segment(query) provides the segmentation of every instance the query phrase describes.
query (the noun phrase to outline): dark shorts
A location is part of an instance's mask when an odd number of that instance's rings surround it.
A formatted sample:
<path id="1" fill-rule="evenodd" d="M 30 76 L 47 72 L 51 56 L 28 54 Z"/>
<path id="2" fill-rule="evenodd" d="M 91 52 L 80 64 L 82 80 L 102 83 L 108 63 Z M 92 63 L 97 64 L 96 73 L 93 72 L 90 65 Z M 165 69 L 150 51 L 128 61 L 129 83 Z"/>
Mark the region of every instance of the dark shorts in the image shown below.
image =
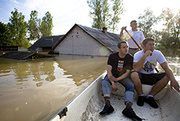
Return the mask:
<path id="1" fill-rule="evenodd" d="M 161 73 L 147 74 L 139 73 L 139 77 L 140 79 L 142 84 L 153 85 L 155 84 L 163 78 L 166 74 L 167 73 Z"/>

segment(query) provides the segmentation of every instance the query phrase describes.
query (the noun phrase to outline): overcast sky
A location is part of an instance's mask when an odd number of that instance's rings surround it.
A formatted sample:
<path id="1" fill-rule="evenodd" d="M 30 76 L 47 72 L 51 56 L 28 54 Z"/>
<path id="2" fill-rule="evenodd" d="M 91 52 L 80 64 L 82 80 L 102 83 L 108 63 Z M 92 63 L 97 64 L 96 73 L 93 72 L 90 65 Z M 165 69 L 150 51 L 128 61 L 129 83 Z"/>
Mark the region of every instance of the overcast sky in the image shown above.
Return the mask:
<path id="1" fill-rule="evenodd" d="M 16 8 L 25 15 L 26 20 L 30 19 L 29 18 L 29 15 L 32 10 L 34 10 L 38 11 L 38 17 L 41 19 L 48 10 L 52 15 L 53 17 L 53 35 L 56 35 L 65 34 L 75 23 L 91 27 L 92 23 L 92 20 L 89 15 L 89 8 L 87 2 L 87 0 L 0 0 L 0 21 L 7 23 L 11 14 L 10 12 L 14 10 L 14 8 Z M 118 26 L 119 30 L 122 26 L 128 26 L 130 21 L 133 19 L 137 19 L 138 17 L 145 9 L 150 8 L 153 10 L 155 15 L 159 15 L 164 8 L 170 8 L 176 11 L 180 8 L 180 0 L 124 0 L 123 5 L 124 3 L 124 10 L 125 10 L 122 16 L 121 15 L 122 18 Z"/>

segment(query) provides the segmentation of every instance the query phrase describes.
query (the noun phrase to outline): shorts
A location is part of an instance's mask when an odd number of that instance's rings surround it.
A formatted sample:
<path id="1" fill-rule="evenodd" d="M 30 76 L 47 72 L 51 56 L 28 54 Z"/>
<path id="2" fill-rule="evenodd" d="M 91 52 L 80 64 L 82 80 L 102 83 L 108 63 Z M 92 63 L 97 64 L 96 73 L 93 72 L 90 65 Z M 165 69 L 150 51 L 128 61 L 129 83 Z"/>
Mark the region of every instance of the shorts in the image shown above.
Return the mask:
<path id="1" fill-rule="evenodd" d="M 159 73 L 149 74 L 137 73 L 139 74 L 139 78 L 140 78 L 142 84 L 153 85 L 155 84 L 163 78 L 166 74 L 167 73 Z"/>

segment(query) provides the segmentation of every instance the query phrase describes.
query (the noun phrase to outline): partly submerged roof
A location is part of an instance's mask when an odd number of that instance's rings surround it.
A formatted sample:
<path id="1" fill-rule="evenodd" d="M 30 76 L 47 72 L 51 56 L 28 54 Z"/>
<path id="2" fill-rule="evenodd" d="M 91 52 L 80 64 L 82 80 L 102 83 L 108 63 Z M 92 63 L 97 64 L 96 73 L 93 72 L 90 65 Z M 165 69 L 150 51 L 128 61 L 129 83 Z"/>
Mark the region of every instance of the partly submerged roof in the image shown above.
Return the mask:
<path id="1" fill-rule="evenodd" d="M 36 50 L 38 48 L 47 47 L 51 47 L 52 49 L 53 45 L 56 45 L 54 44 L 61 40 L 61 38 L 65 35 L 57 35 L 59 36 L 55 36 L 43 37 L 36 41 L 29 49 L 30 50 Z"/>
<path id="2" fill-rule="evenodd" d="M 88 27 L 77 24 L 75 24 L 66 34 L 64 37 L 62 37 L 61 41 L 58 41 L 53 48 L 54 49 L 59 45 L 62 40 L 63 42 L 63 40 L 73 29 L 74 28 L 77 26 L 80 28 L 89 35 L 100 43 L 104 46 L 108 48 L 109 50 L 113 52 L 113 51 L 117 51 L 118 50 L 117 45 L 120 40 L 119 39 L 119 35 L 117 34 L 112 33 L 108 32 L 103 32 L 102 30 Z"/>

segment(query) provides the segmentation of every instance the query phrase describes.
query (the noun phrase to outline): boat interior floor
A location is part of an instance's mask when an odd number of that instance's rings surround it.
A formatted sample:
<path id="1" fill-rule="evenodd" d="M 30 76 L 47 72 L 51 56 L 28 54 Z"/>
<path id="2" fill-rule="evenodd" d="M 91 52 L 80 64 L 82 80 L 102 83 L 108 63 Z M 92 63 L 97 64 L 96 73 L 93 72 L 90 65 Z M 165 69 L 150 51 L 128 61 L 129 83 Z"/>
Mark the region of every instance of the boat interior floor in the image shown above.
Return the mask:
<path id="1" fill-rule="evenodd" d="M 142 121 L 179 121 L 180 119 L 180 111 L 179 113 L 180 107 L 180 95 L 173 90 L 171 90 L 170 88 L 166 88 L 163 95 L 163 93 L 159 94 L 163 97 L 159 98 L 155 98 L 159 106 L 159 108 L 152 108 L 149 104 L 145 103 L 144 104 L 143 106 L 138 106 L 136 103 L 137 99 L 134 100 L 132 107 L 136 114 L 143 119 L 145 119 Z M 102 94 L 97 94 L 99 95 L 94 95 L 90 100 L 87 107 L 86 106 L 86 110 L 81 117 L 82 121 L 131 121 L 133 120 L 126 117 L 122 114 L 122 112 L 125 107 L 123 96 L 118 94 L 119 95 L 115 94 L 112 95 L 110 100 L 111 104 L 114 108 L 114 112 L 108 115 L 103 116 L 99 115 L 99 112 L 102 111 L 102 110 L 104 106 L 104 101 L 102 96 L 100 95 Z"/>
<path id="2" fill-rule="evenodd" d="M 100 121 L 120 121 L 118 120 L 125 121 L 133 121 L 130 119 L 125 117 L 122 113 L 122 112 L 125 107 L 123 97 L 120 97 L 116 95 L 113 95 L 111 99 L 111 104 L 114 108 L 114 112 L 111 114 L 104 116 L 100 116 Z M 143 107 L 142 105 L 142 107 L 137 105 L 135 100 L 133 103 L 132 109 L 133 107 L 134 112 L 140 117 L 144 119 L 146 120 L 144 121 L 161 121 L 162 117 L 161 112 L 161 107 L 160 107 L 156 109 L 155 109 L 151 107 L 146 103 L 145 102 Z M 103 109 L 101 108 L 100 108 L 101 110 Z"/>
<path id="3" fill-rule="evenodd" d="M 91 98 L 91 99 L 85 113 L 84 112 L 82 120 L 85 121 L 132 121 L 132 120 L 126 117 L 122 114 L 122 112 L 125 107 L 124 101 L 123 98 L 118 95 L 112 95 L 111 99 L 110 100 L 112 105 L 114 109 L 114 112 L 108 115 L 103 116 L 99 115 L 99 113 L 103 108 L 104 104 L 102 99 L 101 101 L 96 97 Z M 155 109 L 151 107 L 146 103 L 143 104 L 145 105 L 141 107 L 136 104 L 136 101 L 134 101 L 132 107 L 136 114 L 140 117 L 146 121 L 162 121 L 161 118 L 162 120 L 161 105 L 159 108 Z M 159 104 L 158 100 L 157 103 Z"/>

